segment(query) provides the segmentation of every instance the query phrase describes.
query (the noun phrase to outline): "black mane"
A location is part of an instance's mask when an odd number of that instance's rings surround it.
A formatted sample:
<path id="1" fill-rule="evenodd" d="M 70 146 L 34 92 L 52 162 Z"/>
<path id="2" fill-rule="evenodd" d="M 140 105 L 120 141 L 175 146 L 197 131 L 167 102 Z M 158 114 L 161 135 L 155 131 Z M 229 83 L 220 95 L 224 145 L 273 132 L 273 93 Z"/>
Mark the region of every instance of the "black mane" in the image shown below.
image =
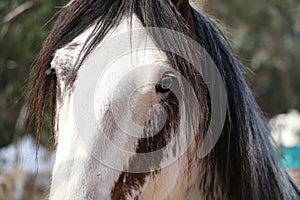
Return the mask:
<path id="1" fill-rule="evenodd" d="M 280 162 L 269 137 L 269 132 L 266 122 L 259 109 L 245 81 L 240 69 L 240 64 L 231 52 L 226 39 L 213 21 L 199 10 L 192 9 L 198 40 L 214 61 L 218 68 L 225 84 L 228 96 L 228 109 L 225 127 L 217 144 L 209 155 L 204 158 L 199 170 L 201 170 L 202 178 L 199 183 L 199 188 L 203 194 L 202 199 L 300 199 L 300 190 L 289 176 Z M 179 13 L 170 4 L 167 0 L 77 0 L 61 10 L 54 27 L 47 39 L 40 53 L 32 73 L 32 88 L 28 102 L 27 125 L 31 125 L 32 121 L 36 121 L 37 133 L 38 137 L 42 134 L 46 107 L 49 97 L 55 99 L 55 92 L 50 93 L 53 82 L 50 76 L 45 73 L 49 68 L 52 57 L 56 49 L 64 46 L 93 23 L 97 23 L 94 33 L 98 36 L 93 39 L 88 47 L 89 50 L 86 55 L 104 38 L 108 31 L 117 26 L 123 17 L 136 14 L 145 27 L 161 27 L 171 29 L 192 36 Z M 185 76 L 189 76 L 189 65 L 175 55 L 167 53 L 168 57 L 182 72 L 186 72 Z M 53 117 L 55 112 L 55 100 L 52 105 Z M 199 83 L 194 81 L 193 85 L 204 87 Z M 75 81 L 76 73 L 69 82 Z M 202 99 L 209 99 L 208 96 Z M 152 39 L 156 39 L 154 34 Z"/>
<path id="2" fill-rule="evenodd" d="M 266 121 L 257 105 L 251 92 L 248 87 L 240 69 L 241 63 L 233 56 L 228 44 L 222 33 L 212 21 L 202 13 L 195 10 L 193 12 L 199 39 L 203 46 L 213 59 L 224 79 L 228 96 L 228 104 L 229 110 L 227 122 L 223 132 L 211 156 L 215 161 L 215 165 L 210 165 L 212 172 L 219 171 L 220 180 L 223 182 L 223 187 L 227 187 L 228 194 L 227 199 L 300 199 L 300 192 L 298 187 L 289 176 L 281 164 L 271 143 L 270 134 Z"/>

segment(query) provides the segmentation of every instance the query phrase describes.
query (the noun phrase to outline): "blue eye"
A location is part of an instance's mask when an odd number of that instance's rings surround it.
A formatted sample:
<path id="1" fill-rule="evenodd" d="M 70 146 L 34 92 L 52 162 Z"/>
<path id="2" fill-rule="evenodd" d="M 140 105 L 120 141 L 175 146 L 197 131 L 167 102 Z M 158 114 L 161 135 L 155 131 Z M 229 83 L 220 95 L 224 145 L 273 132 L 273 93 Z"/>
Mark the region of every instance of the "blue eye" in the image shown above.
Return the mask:
<path id="1" fill-rule="evenodd" d="M 173 73 L 167 72 L 169 73 L 165 73 L 159 82 L 157 83 L 156 88 L 156 92 L 161 93 L 166 93 L 170 91 L 173 85 L 174 81 L 176 77 Z"/>

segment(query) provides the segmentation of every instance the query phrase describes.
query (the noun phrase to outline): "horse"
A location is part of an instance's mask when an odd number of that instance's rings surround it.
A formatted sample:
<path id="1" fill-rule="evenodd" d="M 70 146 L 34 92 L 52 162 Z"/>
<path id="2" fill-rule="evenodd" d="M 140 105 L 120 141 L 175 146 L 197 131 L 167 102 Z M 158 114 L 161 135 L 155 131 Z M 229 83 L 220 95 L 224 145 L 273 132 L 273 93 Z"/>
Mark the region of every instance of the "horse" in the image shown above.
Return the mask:
<path id="1" fill-rule="evenodd" d="M 228 41 L 216 23 L 201 10 L 190 4 L 188 0 L 72 0 L 59 11 L 56 21 L 39 54 L 31 73 L 31 89 L 27 104 L 26 127 L 35 125 L 38 142 L 43 131 L 49 103 L 51 114 L 51 137 L 55 142 L 56 154 L 49 199 L 231 199 L 300 199 L 300 190 L 280 162 L 270 135 L 266 121 L 254 99 L 241 70 L 242 65 L 233 54 Z"/>

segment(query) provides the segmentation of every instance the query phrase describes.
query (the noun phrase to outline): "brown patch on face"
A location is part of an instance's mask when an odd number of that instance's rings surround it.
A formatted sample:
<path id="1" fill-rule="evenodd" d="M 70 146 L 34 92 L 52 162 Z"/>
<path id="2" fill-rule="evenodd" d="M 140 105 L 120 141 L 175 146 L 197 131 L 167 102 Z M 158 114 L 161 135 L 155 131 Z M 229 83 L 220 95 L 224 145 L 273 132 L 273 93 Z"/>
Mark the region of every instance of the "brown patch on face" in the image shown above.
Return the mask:
<path id="1" fill-rule="evenodd" d="M 188 25 L 191 31 L 195 36 L 196 34 L 196 29 L 194 23 L 191 7 L 188 0 L 169 0 L 169 1 L 177 10 L 185 20 L 187 25 Z"/>
<path id="2" fill-rule="evenodd" d="M 155 135 L 150 137 L 144 138 L 139 139 L 137 148 L 136 149 L 136 153 L 144 153 L 152 152 L 160 149 L 166 146 L 172 137 L 174 137 L 173 133 L 178 133 L 178 124 L 179 118 L 178 107 L 178 103 L 175 96 L 172 95 L 168 98 L 171 99 L 166 107 L 168 114 L 168 118 L 167 122 L 162 130 Z M 129 195 L 134 199 L 138 199 L 141 194 L 142 189 L 147 177 L 160 173 L 159 169 L 152 172 L 138 173 L 134 173 L 122 172 L 117 181 L 114 187 L 111 192 L 111 196 L 113 200 L 120 200 L 125 199 Z M 161 154 L 155 158 L 151 157 L 149 159 L 145 153 L 144 158 L 133 156 L 129 163 L 129 167 L 130 171 L 140 171 L 139 169 L 147 165 L 149 172 L 152 169 L 157 169 L 160 163 L 163 158 L 163 151 L 161 151 Z M 151 123 L 147 122 L 143 133 L 147 135 L 147 131 L 151 131 Z M 136 191 L 133 195 L 132 190 Z"/>
<path id="3" fill-rule="evenodd" d="M 129 194 L 134 199 L 138 199 L 141 193 L 141 189 L 143 185 L 145 182 L 146 177 L 151 175 L 151 173 L 127 173 L 123 172 L 119 177 L 119 178 L 115 186 L 111 192 L 111 196 L 112 200 L 125 200 L 127 195 Z M 137 190 L 137 195 L 136 193 L 134 197 L 131 191 L 134 189 L 136 192 Z"/>

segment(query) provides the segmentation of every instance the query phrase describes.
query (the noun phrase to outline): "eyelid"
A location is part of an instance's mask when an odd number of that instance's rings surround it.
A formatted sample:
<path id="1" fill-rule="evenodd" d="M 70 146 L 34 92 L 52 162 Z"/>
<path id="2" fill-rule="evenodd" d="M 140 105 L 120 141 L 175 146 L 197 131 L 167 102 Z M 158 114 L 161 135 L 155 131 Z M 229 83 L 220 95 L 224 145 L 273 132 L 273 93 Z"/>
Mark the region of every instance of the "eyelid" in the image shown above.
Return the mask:
<path id="1" fill-rule="evenodd" d="M 163 79 L 163 77 L 168 75 L 168 76 L 176 78 L 176 75 L 172 72 L 165 72 L 162 77 Z"/>

